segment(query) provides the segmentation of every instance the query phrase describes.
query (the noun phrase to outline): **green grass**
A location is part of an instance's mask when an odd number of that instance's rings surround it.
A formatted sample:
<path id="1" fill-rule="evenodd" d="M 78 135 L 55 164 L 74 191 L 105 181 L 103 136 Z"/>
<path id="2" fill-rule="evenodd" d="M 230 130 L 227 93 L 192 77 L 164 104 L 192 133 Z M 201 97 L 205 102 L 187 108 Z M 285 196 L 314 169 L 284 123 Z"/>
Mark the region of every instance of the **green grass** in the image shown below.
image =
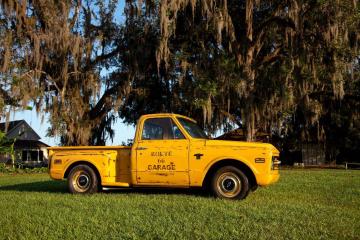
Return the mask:
<path id="1" fill-rule="evenodd" d="M 0 175 L 0 239 L 168 239 L 360 239 L 360 171 L 330 170 L 282 170 L 281 179 L 278 183 L 267 188 L 260 188 L 243 201 L 230 201 L 214 199 L 199 191 L 175 190 L 118 190 L 87 196 L 71 195 L 67 193 L 65 182 L 52 181 L 46 174 Z"/>

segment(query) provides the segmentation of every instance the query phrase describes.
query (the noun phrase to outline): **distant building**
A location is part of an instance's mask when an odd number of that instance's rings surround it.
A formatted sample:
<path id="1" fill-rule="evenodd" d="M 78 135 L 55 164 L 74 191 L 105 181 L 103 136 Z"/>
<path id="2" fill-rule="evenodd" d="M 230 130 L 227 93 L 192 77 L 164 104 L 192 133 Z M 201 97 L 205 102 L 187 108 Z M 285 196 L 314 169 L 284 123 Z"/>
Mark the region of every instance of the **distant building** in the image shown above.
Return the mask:
<path id="1" fill-rule="evenodd" d="M 7 138 L 12 139 L 16 139 L 14 146 L 15 154 L 15 163 L 22 166 L 27 167 L 33 167 L 46 166 L 48 161 L 48 157 L 46 148 L 50 146 L 40 141 L 40 137 L 29 125 L 25 120 L 20 120 L 18 121 L 12 121 L 5 123 L 0 123 L 0 131 L 5 132 Z M 0 162 L 2 163 L 11 164 L 11 157 L 8 153 L 7 155 L 0 155 Z"/>
<path id="2" fill-rule="evenodd" d="M 306 165 L 323 165 L 326 163 L 325 152 L 325 147 L 323 143 L 322 143 L 305 142 L 301 144 L 302 162 Z"/>

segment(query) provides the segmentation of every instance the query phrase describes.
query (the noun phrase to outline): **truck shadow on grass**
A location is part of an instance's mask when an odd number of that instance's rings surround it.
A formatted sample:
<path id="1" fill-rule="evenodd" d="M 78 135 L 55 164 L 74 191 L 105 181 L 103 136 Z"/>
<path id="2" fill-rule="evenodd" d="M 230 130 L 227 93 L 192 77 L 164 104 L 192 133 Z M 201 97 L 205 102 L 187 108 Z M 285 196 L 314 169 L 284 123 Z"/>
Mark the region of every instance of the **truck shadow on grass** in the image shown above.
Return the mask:
<path id="1" fill-rule="evenodd" d="M 40 181 L 38 182 L 22 183 L 18 184 L 2 186 L 0 186 L 0 191 L 8 191 L 27 192 L 36 192 L 57 193 L 68 193 L 66 183 L 65 181 Z"/>
<path id="2" fill-rule="evenodd" d="M 148 195 L 146 194 L 153 195 L 189 195 L 205 197 L 211 197 L 211 195 L 207 192 L 199 188 L 183 189 L 185 188 L 112 188 L 110 189 L 105 189 L 101 192 L 107 194 L 141 194 Z"/>
<path id="3" fill-rule="evenodd" d="M 119 188 L 106 188 L 99 193 L 106 194 L 116 194 L 120 195 L 125 194 L 150 194 L 179 195 L 189 195 L 207 197 L 212 197 L 208 192 L 201 189 L 196 188 L 192 189 L 172 188 Z M 0 186 L 0 191 L 6 191 L 29 192 L 60 193 L 64 194 L 69 194 L 66 181 L 40 181 L 36 182 L 24 183 L 16 184 L 12 185 Z"/>

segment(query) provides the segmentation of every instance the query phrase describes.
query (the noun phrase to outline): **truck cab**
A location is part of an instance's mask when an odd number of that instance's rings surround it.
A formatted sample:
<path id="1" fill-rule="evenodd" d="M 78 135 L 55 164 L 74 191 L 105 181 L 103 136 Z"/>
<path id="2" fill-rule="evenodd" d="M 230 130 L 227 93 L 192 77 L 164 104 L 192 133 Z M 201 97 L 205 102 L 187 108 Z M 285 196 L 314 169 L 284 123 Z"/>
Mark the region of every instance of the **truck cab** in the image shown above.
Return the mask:
<path id="1" fill-rule="evenodd" d="M 203 187 L 211 190 L 216 197 L 231 199 L 242 199 L 246 197 L 250 190 L 276 182 L 279 177 L 279 152 L 272 144 L 215 140 L 209 139 L 193 119 L 177 114 L 151 114 L 143 116 L 139 119 L 132 147 L 119 146 L 107 147 L 93 147 L 89 146 L 75 147 L 55 147 L 49 148 L 50 162 L 50 176 L 54 179 L 67 179 L 70 192 L 75 193 L 93 193 L 104 187 L 177 187 L 182 188 Z"/>

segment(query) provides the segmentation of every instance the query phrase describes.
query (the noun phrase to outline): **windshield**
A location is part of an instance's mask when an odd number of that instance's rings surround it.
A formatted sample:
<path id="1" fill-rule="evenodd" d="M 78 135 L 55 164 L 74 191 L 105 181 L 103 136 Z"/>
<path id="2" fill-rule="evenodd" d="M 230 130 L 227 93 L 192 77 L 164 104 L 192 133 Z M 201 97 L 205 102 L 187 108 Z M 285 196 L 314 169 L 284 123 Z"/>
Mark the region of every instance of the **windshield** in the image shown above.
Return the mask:
<path id="1" fill-rule="evenodd" d="M 185 129 L 191 136 L 191 137 L 195 138 L 208 139 L 208 137 L 202 129 L 195 123 L 191 121 L 184 118 L 178 118 L 178 119 L 181 124 Z"/>

